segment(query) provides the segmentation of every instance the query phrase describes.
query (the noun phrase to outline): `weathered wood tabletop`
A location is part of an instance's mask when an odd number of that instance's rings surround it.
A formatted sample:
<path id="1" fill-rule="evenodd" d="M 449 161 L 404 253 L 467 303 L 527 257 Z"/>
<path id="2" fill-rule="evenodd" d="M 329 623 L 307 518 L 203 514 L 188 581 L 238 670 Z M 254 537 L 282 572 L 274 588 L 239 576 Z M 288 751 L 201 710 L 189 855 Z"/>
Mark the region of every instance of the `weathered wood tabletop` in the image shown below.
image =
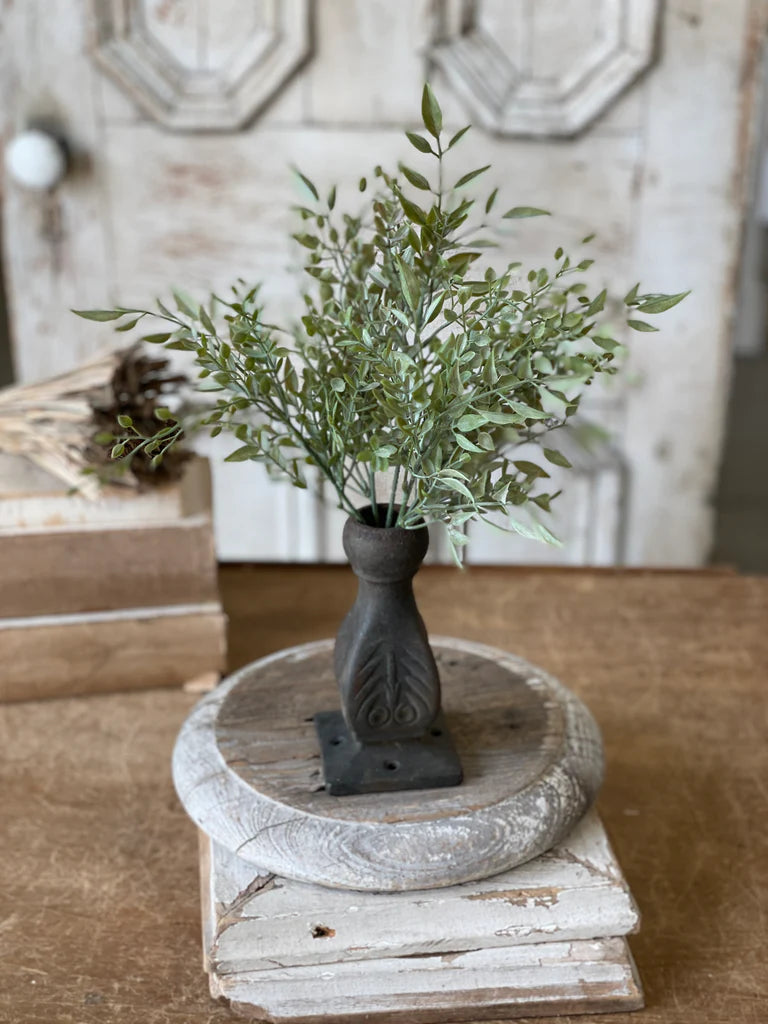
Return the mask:
<path id="1" fill-rule="evenodd" d="M 512 650 L 552 671 L 588 702 L 604 730 L 608 776 L 598 805 L 645 919 L 632 943 L 649 1004 L 640 1014 L 574 1019 L 661 1024 L 763 1024 L 768 1018 L 768 727 L 768 580 L 723 573 L 670 573 L 431 568 L 422 572 L 416 583 L 423 613 L 432 632 L 462 636 Z M 6 705 L 0 711 L 2 830 L 0 834 L 0 1021 L 16 1024 L 171 1024 L 216 1024 L 233 1019 L 226 1007 L 210 1002 L 201 966 L 196 838 L 172 790 L 168 764 L 176 731 L 196 697 L 177 691 L 144 692 Z M 281 647 L 330 635 L 353 597 L 354 581 L 344 568 L 275 567 L 225 568 L 221 584 L 231 620 L 231 667 Z"/>

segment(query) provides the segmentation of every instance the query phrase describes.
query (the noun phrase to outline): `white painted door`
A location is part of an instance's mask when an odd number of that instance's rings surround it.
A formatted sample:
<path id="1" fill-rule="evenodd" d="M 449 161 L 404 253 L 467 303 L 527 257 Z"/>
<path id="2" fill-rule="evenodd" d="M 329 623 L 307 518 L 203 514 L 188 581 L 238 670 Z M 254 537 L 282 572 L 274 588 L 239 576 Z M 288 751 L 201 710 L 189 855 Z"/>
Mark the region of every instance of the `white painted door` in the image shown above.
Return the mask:
<path id="1" fill-rule="evenodd" d="M 580 464 L 554 517 L 566 547 L 556 551 L 479 526 L 471 530 L 469 561 L 700 565 L 708 553 L 711 528 L 710 496 L 716 476 L 727 393 L 730 335 L 760 44 L 767 12 L 761 0 L 573 0 L 280 0 L 2 0 L 2 132 L 5 143 L 32 123 L 56 128 L 71 147 L 71 170 L 49 193 L 30 192 L 6 176 L 2 196 L 4 259 L 18 377 L 29 380 L 69 367 L 106 343 L 108 332 L 70 316 L 68 308 L 141 303 L 178 285 L 203 294 L 239 276 L 265 279 L 267 296 L 278 313 L 294 309 L 299 255 L 288 241 L 295 190 L 288 166 L 297 162 L 321 184 L 339 183 L 347 190 L 376 163 L 393 163 L 408 152 L 401 128 L 417 122 L 421 83 L 430 77 L 450 124 L 477 126 L 459 159 L 469 168 L 488 161 L 511 203 L 545 206 L 558 216 L 526 225 L 509 239 L 509 251 L 533 260 L 594 230 L 604 281 L 622 292 L 640 276 L 650 291 L 694 289 L 690 299 L 664 316 L 661 334 L 634 336 L 627 373 L 593 395 L 584 412 L 611 431 L 611 442 L 573 451 Z M 340 513 L 318 507 L 309 496 L 271 483 L 257 466 L 221 463 L 222 441 L 214 443 L 219 550 L 224 559 L 340 559 Z"/>

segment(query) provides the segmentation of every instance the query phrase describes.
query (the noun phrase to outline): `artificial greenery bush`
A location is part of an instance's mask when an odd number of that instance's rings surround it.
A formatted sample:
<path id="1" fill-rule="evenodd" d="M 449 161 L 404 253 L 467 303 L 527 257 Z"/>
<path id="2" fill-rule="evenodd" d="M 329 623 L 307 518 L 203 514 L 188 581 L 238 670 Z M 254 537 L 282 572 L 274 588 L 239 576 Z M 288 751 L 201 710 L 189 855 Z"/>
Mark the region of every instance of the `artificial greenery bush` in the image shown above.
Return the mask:
<path id="1" fill-rule="evenodd" d="M 117 330 L 128 330 L 147 317 L 164 322 L 164 331 L 143 336 L 146 342 L 191 352 L 199 369 L 197 389 L 216 393 L 215 405 L 193 424 L 160 409 L 158 431 L 147 436 L 126 416 L 120 423 L 129 434 L 113 445 L 113 457 L 130 459 L 137 451 L 151 455 L 156 463 L 191 428 L 231 432 L 240 443 L 228 460 L 261 462 L 299 487 L 307 487 L 306 467 L 314 467 L 331 483 L 339 506 L 355 517 L 365 499 L 377 510 L 376 479 L 388 473 L 389 503 L 379 525 L 413 528 L 424 522 L 444 522 L 456 559 L 467 521 L 504 512 L 508 529 L 553 543 L 556 538 L 533 516 L 517 516 L 514 509 L 531 503 L 546 512 L 554 495 L 540 488 L 549 475 L 542 462 L 568 467 L 567 458 L 545 440 L 577 411 L 582 391 L 598 374 L 615 373 L 618 342 L 607 332 L 606 290 L 591 295 L 581 277 L 594 260 L 574 261 L 558 247 L 552 267 L 523 270 L 518 262 L 477 274 L 472 268 L 494 239 L 481 238 L 499 221 L 546 215 L 546 211 L 521 205 L 496 215 L 497 188 L 481 203 L 465 190 L 490 167 L 481 167 L 450 182 L 450 154 L 469 127 L 446 139 L 439 104 L 427 84 L 422 95 L 423 134 L 405 133 L 415 150 L 434 159 L 434 172 L 428 176 L 401 163 L 397 175 L 376 167 L 372 182 L 360 179 L 363 211 L 339 213 L 334 186 L 323 201 L 311 180 L 299 173 L 309 200 L 297 209 L 303 228 L 292 237 L 307 251 L 305 270 L 309 280 L 300 325 L 282 328 L 265 320 L 258 287 L 238 281 L 227 300 L 213 295 L 205 306 L 174 292 L 176 312 L 159 302 L 157 312 L 123 307 L 76 312 L 90 320 L 122 320 Z M 637 285 L 622 300 L 636 314 L 658 314 L 677 304 L 686 294 L 641 294 Z M 516 458 L 516 448 L 532 441 L 541 447 L 541 460 Z M 657 330 L 645 321 L 632 317 L 626 322 L 636 331 Z"/>

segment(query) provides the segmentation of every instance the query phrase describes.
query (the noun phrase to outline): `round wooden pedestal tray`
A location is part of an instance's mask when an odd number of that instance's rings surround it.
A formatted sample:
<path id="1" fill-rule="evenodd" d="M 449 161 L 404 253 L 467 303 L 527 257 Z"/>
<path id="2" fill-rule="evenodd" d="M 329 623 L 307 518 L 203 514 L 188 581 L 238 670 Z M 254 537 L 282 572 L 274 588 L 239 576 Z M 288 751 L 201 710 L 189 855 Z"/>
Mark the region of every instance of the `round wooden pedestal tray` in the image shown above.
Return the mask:
<path id="1" fill-rule="evenodd" d="M 282 651 L 244 667 L 204 698 L 193 710 L 180 731 L 174 752 L 173 771 L 177 792 L 192 820 L 217 843 L 263 870 L 296 880 L 334 887 L 374 891 L 396 891 L 442 887 L 490 876 L 542 854 L 566 835 L 594 799 L 602 778 L 603 758 L 599 730 L 586 707 L 553 677 L 522 659 L 484 645 L 440 637 L 431 641 L 442 680 L 444 713 L 464 768 L 464 782 L 458 787 L 339 797 L 324 793 L 318 743 L 312 719 L 316 712 L 339 706 L 332 665 L 333 641 L 322 641 Z"/>

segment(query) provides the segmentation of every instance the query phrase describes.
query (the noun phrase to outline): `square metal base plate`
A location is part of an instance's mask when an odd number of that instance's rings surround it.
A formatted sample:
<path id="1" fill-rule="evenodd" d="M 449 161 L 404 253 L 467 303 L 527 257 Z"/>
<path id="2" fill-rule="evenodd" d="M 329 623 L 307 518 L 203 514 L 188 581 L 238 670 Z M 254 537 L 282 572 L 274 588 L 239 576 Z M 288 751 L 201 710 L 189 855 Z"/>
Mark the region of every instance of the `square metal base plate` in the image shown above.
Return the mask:
<path id="1" fill-rule="evenodd" d="M 439 715 L 426 735 L 422 738 L 393 742 L 362 744 L 352 737 L 340 711 L 317 712 L 314 719 L 321 749 L 326 792 L 336 796 L 370 793 L 446 787 L 460 785 L 463 777 L 461 765 L 446 726 L 443 714 Z"/>

